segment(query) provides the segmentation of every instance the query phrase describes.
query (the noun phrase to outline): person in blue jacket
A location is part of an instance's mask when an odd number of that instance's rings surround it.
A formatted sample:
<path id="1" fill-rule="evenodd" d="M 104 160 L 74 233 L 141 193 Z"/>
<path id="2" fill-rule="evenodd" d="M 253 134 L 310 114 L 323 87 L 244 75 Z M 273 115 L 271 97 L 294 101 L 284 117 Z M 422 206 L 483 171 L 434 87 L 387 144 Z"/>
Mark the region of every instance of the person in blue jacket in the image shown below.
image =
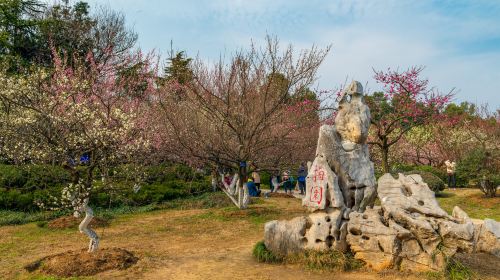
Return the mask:
<path id="1" fill-rule="evenodd" d="M 261 192 L 261 190 L 257 189 L 257 188 L 252 178 L 249 178 L 247 184 L 248 191 L 250 196 L 253 197 L 259 197 Z"/>

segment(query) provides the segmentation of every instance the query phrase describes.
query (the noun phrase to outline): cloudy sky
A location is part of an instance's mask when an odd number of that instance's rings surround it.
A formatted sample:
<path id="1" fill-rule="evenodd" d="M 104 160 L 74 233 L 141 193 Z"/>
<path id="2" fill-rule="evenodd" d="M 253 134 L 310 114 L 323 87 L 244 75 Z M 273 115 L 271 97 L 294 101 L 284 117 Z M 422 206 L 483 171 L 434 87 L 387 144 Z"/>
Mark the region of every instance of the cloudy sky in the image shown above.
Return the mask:
<path id="1" fill-rule="evenodd" d="M 372 79 L 374 69 L 405 69 L 413 65 L 426 66 L 423 75 L 429 79 L 431 84 L 443 92 L 456 88 L 455 102 L 470 101 L 482 104 L 487 102 L 492 110 L 500 107 L 500 0 L 485 1 L 479 0 L 428 1 L 382 0 L 378 1 L 362 0 L 340 1 L 302 0 L 197 0 L 87 0 L 92 6 L 103 5 L 125 13 L 128 24 L 139 34 L 139 46 L 146 50 L 155 50 L 166 57 L 172 40 L 175 50 L 185 50 L 189 56 L 198 56 L 213 61 L 222 53 L 230 53 L 237 49 L 247 47 L 251 41 L 261 42 L 267 34 L 276 35 L 284 44 L 291 43 L 298 49 L 307 48 L 314 44 L 321 46 L 332 45 L 332 50 L 319 71 L 318 88 L 325 89 L 339 87 L 347 78 L 359 80 L 373 90 L 379 89 Z"/>

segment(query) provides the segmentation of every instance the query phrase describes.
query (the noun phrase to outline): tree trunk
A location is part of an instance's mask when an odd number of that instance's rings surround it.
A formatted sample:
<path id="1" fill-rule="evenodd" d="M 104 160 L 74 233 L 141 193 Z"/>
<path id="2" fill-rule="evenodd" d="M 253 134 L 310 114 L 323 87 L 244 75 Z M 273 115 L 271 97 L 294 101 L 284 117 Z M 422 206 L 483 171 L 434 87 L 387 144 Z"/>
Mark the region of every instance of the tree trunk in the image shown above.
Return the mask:
<path id="1" fill-rule="evenodd" d="M 95 231 L 94 231 L 88 226 L 91 221 L 93 218 L 93 213 L 92 209 L 88 206 L 88 200 L 86 200 L 82 206 L 81 205 L 80 211 L 85 211 L 85 217 L 82 221 L 79 226 L 79 231 L 82 233 L 86 234 L 90 239 L 89 247 L 88 252 L 94 252 L 98 249 L 99 243 L 99 238 Z"/>
<path id="2" fill-rule="evenodd" d="M 240 179 L 238 185 L 238 207 L 239 209 L 243 209 L 247 208 L 248 202 L 249 200 L 248 195 L 248 191 L 245 192 L 245 186 L 247 179 L 247 171 L 246 162 L 244 161 L 240 162 L 239 173 L 238 171 L 239 179 Z"/>
<path id="3" fill-rule="evenodd" d="M 381 148 L 382 156 L 382 169 L 384 173 L 388 173 L 390 172 L 388 160 L 389 148 L 388 146 L 384 146 Z"/>
<path id="4" fill-rule="evenodd" d="M 215 169 L 212 170 L 211 179 L 211 183 L 213 192 L 216 192 L 217 191 L 218 179 L 217 170 Z"/>
<path id="5" fill-rule="evenodd" d="M 479 186 L 481 190 L 482 190 L 486 197 L 490 197 L 491 198 L 496 197 L 496 186 L 489 180 L 485 178 L 484 177 L 481 181 Z"/>

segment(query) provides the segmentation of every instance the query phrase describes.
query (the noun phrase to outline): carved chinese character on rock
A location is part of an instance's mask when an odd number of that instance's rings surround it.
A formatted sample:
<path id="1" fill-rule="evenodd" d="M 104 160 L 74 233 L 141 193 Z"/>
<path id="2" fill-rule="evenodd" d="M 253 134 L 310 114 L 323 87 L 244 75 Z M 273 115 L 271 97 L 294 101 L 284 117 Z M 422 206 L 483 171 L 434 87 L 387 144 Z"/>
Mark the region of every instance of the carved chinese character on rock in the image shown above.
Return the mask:
<path id="1" fill-rule="evenodd" d="M 331 169 L 326 161 L 323 157 L 317 157 L 311 166 L 309 173 L 306 179 L 306 194 L 303 200 L 303 205 L 307 207 L 311 210 L 324 209 L 328 207 L 335 207 L 339 208 L 343 206 L 343 200 L 341 192 L 338 185 L 338 179 L 334 172 Z"/>

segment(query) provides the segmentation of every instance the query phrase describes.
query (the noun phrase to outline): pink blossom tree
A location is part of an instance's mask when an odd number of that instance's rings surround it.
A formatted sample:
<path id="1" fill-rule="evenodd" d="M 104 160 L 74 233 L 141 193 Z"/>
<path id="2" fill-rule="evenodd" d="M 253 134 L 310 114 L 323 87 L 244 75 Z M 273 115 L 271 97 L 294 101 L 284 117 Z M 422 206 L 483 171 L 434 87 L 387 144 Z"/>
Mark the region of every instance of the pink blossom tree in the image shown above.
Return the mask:
<path id="1" fill-rule="evenodd" d="M 441 112 L 453 95 L 453 90 L 446 94 L 442 94 L 433 88 L 428 88 L 428 80 L 420 77 L 423 67 L 413 67 L 405 71 L 394 71 L 389 69 L 386 71 L 375 71 L 374 77 L 377 83 L 383 84 L 384 92 L 377 92 L 366 98 L 368 104 L 370 108 L 372 117 L 371 122 L 373 128 L 369 143 L 379 148 L 381 155 L 382 168 L 384 172 L 389 172 L 389 160 L 390 148 L 399 141 L 406 134 L 413 128 L 427 124 L 440 117 Z"/>
<path id="2" fill-rule="evenodd" d="M 214 169 L 227 168 L 238 171 L 239 183 L 238 198 L 228 194 L 236 205 L 241 208 L 247 207 L 243 202 L 243 183 L 247 180 L 249 162 L 256 163 L 260 169 L 272 169 L 282 163 L 293 161 L 307 153 L 313 156 L 318 124 L 318 117 L 315 108 L 320 104 L 316 101 L 301 97 L 314 80 L 316 72 L 328 51 L 314 48 L 304 51 L 296 59 L 291 46 L 281 51 L 277 40 L 268 37 L 267 43 L 262 49 L 252 45 L 251 50 L 236 52 L 228 62 L 221 60 L 213 66 L 196 59 L 191 66 L 193 78 L 192 82 L 181 84 L 174 80 L 161 89 L 154 103 L 158 127 L 154 130 L 159 132 L 157 140 L 162 150 L 175 160 L 181 160 L 192 165 L 211 165 Z"/>

